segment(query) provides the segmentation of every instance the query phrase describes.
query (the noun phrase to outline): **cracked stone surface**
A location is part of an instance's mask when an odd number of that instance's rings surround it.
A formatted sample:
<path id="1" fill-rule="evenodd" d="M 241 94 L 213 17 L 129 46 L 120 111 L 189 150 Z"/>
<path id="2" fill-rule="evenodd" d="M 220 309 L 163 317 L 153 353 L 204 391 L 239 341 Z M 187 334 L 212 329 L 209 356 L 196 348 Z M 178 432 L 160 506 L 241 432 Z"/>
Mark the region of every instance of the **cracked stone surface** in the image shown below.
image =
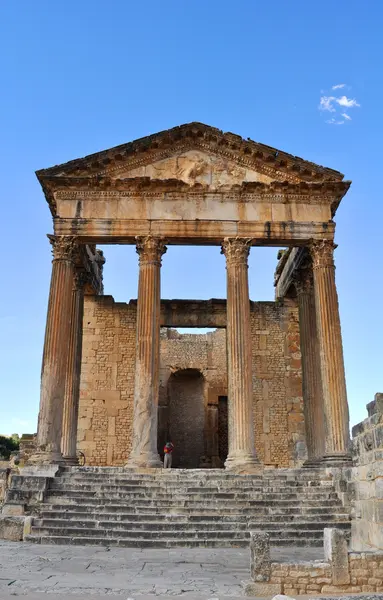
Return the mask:
<path id="1" fill-rule="evenodd" d="M 91 546 L 68 546 L 38 545 L 19 542 L 0 541 L 0 600 L 14 600 L 18 597 L 29 600 L 40 600 L 46 596 L 56 600 L 83 600 L 87 598 L 107 599 L 117 597 L 126 600 L 149 600 L 155 597 L 165 600 L 179 596 L 189 599 L 223 600 L 244 597 L 241 582 L 250 578 L 250 550 L 241 548 L 220 549 L 155 549 L 103 548 Z M 312 548 L 274 548 L 272 552 L 272 560 L 311 560 L 323 558 L 322 549 Z"/>

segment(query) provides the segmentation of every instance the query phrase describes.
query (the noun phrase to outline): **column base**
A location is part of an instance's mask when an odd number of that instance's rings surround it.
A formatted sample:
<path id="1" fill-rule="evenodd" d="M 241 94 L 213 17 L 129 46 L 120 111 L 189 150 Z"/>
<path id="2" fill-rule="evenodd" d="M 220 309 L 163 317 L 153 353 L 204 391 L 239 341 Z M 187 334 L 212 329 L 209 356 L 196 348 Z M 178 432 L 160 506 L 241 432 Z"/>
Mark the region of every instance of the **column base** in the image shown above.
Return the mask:
<path id="1" fill-rule="evenodd" d="M 308 459 L 303 463 L 302 468 L 322 468 L 323 466 L 322 462 L 322 458 L 311 458 L 313 459 Z"/>
<path id="2" fill-rule="evenodd" d="M 338 466 L 352 466 L 353 462 L 351 455 L 346 453 L 341 453 L 337 454 L 325 454 L 321 460 L 321 465 L 325 467 Z"/>
<path id="3" fill-rule="evenodd" d="M 65 461 L 61 453 L 61 452 L 37 451 L 29 457 L 26 463 L 27 466 L 40 465 L 61 465 L 65 464 Z"/>
<path id="4" fill-rule="evenodd" d="M 63 456 L 62 461 L 63 459 L 63 464 L 67 466 L 78 466 L 79 464 L 79 460 L 77 456 L 71 457 L 73 456 Z"/>
<path id="5" fill-rule="evenodd" d="M 130 455 L 127 462 L 125 464 L 125 468 L 162 468 L 163 464 L 158 454 L 154 453 L 143 453 L 138 455 Z"/>
<path id="6" fill-rule="evenodd" d="M 229 455 L 225 462 L 225 469 L 234 473 L 239 474 L 261 474 L 263 471 L 263 467 L 255 455 L 242 453 L 238 453 Z"/>

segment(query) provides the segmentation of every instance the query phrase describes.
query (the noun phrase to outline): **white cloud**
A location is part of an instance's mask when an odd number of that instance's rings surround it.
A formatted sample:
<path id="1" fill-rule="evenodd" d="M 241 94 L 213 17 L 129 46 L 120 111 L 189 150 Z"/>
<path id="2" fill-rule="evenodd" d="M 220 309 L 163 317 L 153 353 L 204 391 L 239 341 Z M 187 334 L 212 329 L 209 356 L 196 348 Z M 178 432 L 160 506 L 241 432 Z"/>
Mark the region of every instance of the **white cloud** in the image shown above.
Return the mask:
<path id="1" fill-rule="evenodd" d="M 354 99 L 350 99 L 345 96 L 340 96 L 342 97 L 338 98 L 335 99 L 337 103 L 341 106 L 347 107 L 349 108 L 356 107 L 360 107 L 360 104 Z"/>
<path id="2" fill-rule="evenodd" d="M 344 124 L 346 122 L 343 120 L 338 120 L 334 118 L 332 118 L 326 121 L 327 124 L 340 125 Z"/>
<path id="3" fill-rule="evenodd" d="M 333 106 L 333 102 L 337 99 L 333 96 L 323 96 L 320 98 L 320 102 L 319 109 L 322 110 L 331 112 L 335 112 L 335 108 Z"/>
<path id="4" fill-rule="evenodd" d="M 352 120 L 346 109 L 360 107 L 360 105 L 355 98 L 350 98 L 345 95 L 328 95 L 323 91 L 321 89 L 320 102 L 318 108 L 321 111 L 327 112 L 331 113 L 331 117 L 326 120 L 326 124 L 337 125 L 342 125 Z M 335 90 L 344 88 L 351 89 L 344 83 L 332 86 L 332 90 Z M 342 110 L 346 112 L 341 113 Z"/>

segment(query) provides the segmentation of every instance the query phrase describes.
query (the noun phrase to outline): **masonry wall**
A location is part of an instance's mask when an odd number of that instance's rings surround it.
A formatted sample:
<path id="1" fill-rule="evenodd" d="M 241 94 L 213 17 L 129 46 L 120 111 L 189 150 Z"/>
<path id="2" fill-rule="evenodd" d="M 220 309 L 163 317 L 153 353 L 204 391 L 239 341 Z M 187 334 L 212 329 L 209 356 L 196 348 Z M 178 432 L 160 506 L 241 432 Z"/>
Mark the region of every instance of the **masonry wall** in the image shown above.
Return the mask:
<path id="1" fill-rule="evenodd" d="M 304 425 L 301 362 L 298 313 L 297 308 L 292 300 L 285 300 L 284 305 L 272 302 L 264 302 L 254 303 L 251 319 L 252 349 L 253 359 L 254 423 L 257 454 L 264 464 L 285 467 L 301 464 L 307 456 Z"/>
<path id="2" fill-rule="evenodd" d="M 80 400 L 78 446 L 84 453 L 87 465 L 120 465 L 125 463 L 131 448 L 134 381 L 136 304 L 114 303 L 111 296 L 86 297 L 84 313 L 83 357 Z M 251 320 L 254 402 L 254 423 L 257 454 L 263 463 L 271 466 L 283 467 L 300 465 L 306 457 L 301 376 L 298 312 L 293 302 L 286 300 L 284 305 L 271 302 L 253 302 L 251 308 Z M 179 334 L 175 329 L 161 329 L 161 353 L 159 409 L 159 451 L 169 431 L 169 419 L 174 422 L 174 412 L 177 402 L 182 402 L 183 411 L 178 415 L 189 439 L 197 420 L 203 431 L 203 445 L 200 437 L 194 453 L 202 452 L 200 466 L 221 466 L 218 456 L 218 397 L 227 395 L 226 332 L 223 328 L 204 335 Z M 182 397 L 181 389 L 175 377 L 184 371 L 184 383 L 191 386 Z M 196 386 L 196 378 L 200 373 L 202 380 Z"/>
<path id="3" fill-rule="evenodd" d="M 131 446 L 132 433 L 135 345 L 136 308 L 124 303 L 115 303 L 111 296 L 87 296 L 85 301 L 83 327 L 84 325 L 82 366 L 78 429 L 78 447 L 85 455 L 87 465 L 123 465 L 127 460 Z"/>
<path id="4" fill-rule="evenodd" d="M 310 596 L 320 594 L 335 596 L 358 593 L 383 593 L 383 553 L 349 553 L 348 558 L 349 582 L 342 584 L 334 582 L 333 572 L 330 564 L 317 561 L 310 563 L 271 563 L 270 585 L 264 586 L 263 595 L 267 595 L 267 586 L 273 590 L 269 595 L 279 593 L 291 597 L 302 595 Z"/>
<path id="5" fill-rule="evenodd" d="M 354 551 L 375 550 L 383 550 L 383 394 L 376 394 L 374 401 L 367 405 L 369 417 L 352 429 L 353 438 L 352 445 L 355 465 L 352 470 L 351 492 L 353 509 L 352 514 L 352 529 L 351 546 Z"/>

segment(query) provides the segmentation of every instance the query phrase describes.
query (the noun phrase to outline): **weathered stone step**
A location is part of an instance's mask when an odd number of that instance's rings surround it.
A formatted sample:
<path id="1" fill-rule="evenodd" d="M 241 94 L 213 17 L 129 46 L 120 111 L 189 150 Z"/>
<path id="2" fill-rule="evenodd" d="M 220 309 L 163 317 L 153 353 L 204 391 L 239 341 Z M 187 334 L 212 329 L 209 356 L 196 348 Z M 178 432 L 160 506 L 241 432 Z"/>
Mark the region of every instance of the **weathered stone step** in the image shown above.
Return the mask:
<path id="1" fill-rule="evenodd" d="M 155 469 L 151 472 L 141 472 L 125 470 L 116 472 L 112 469 L 111 471 L 107 470 L 104 472 L 80 472 L 76 471 L 64 473 L 59 473 L 57 477 L 62 479 L 74 477 L 86 479 L 88 477 L 101 479 L 112 477 L 118 479 L 127 479 L 139 481 L 176 481 L 180 482 L 205 481 L 236 481 L 240 480 L 245 481 L 259 482 L 264 480 L 263 475 L 237 475 L 226 472 L 223 469 L 212 473 L 208 470 L 194 471 L 196 470 L 184 471 L 173 469 Z"/>
<path id="2" fill-rule="evenodd" d="M 87 512 L 91 514 L 96 512 L 101 515 L 103 513 L 111 513 L 123 515 L 136 515 L 143 518 L 149 516 L 152 518 L 159 518 L 163 516 L 182 516 L 190 518 L 194 516 L 197 518 L 202 515 L 221 516 L 234 516 L 238 515 L 238 507 L 220 509 L 219 511 L 210 505 L 191 509 L 188 507 L 176 507 L 170 506 L 165 509 L 156 505 L 147 507 L 141 506 L 133 506 L 122 504 L 85 504 L 81 503 L 73 504 L 56 504 L 52 503 L 45 506 L 52 510 L 58 510 L 64 513 L 68 510 L 76 512 Z M 256 507 L 255 515 L 263 518 L 267 514 L 274 519 L 275 518 L 291 517 L 298 518 L 308 515 L 318 514 L 322 515 L 326 519 L 332 515 L 343 514 L 344 510 L 342 506 L 336 507 L 307 507 L 297 506 L 293 508 L 285 507 L 274 508 L 266 505 L 262 507 Z M 242 510 L 240 514 L 248 516 L 255 513 L 246 512 Z"/>
<path id="3" fill-rule="evenodd" d="M 88 521 L 91 519 L 98 521 L 144 522 L 151 523 L 175 522 L 184 523 L 198 523 L 202 521 L 214 523 L 247 523 L 251 520 L 254 524 L 259 523 L 263 523 L 266 515 L 253 515 L 233 514 L 229 515 L 221 514 L 217 515 L 217 512 L 185 515 L 187 514 L 167 514 L 160 513 L 154 514 L 129 512 L 125 513 L 105 512 L 101 510 L 81 511 L 74 508 L 70 511 L 65 509 L 59 510 L 42 510 L 41 517 L 46 524 L 51 519 L 61 519 L 65 516 L 66 522 L 71 521 Z M 307 522 L 320 522 L 324 515 L 320 513 L 308 514 L 302 515 L 301 510 L 297 513 L 276 515 L 272 514 L 267 515 L 268 520 L 278 523 L 302 521 Z M 342 512 L 338 513 L 325 515 L 326 523 L 330 522 L 349 521 L 349 516 L 347 513 Z"/>
<path id="4" fill-rule="evenodd" d="M 191 510 L 190 507 L 176 507 L 170 506 L 166 507 L 150 506 L 126 506 L 107 504 L 105 506 L 96 504 L 92 505 L 81 504 L 80 510 L 84 510 L 91 513 L 95 513 L 95 509 L 99 513 L 105 512 L 109 513 L 128 514 L 132 512 L 138 515 L 184 515 L 188 516 L 205 514 L 216 515 L 234 515 L 238 514 L 238 507 L 225 508 L 218 510 L 210 505 L 195 507 Z M 343 513 L 343 507 L 336 507 L 336 510 L 329 507 L 301 507 L 303 506 L 277 508 L 264 505 L 251 512 L 242 510 L 241 513 L 246 515 L 255 514 L 262 516 L 267 514 L 275 516 L 297 516 L 315 514 L 321 514 L 327 516 L 333 514 Z M 50 506 L 60 508 L 64 513 L 67 506 L 72 510 L 79 508 L 72 504 L 57 504 L 51 503 Z"/>
<path id="5" fill-rule="evenodd" d="M 45 530 L 49 531 L 58 529 L 67 530 L 72 528 L 79 529 L 91 529 L 97 531 L 101 529 L 112 530 L 116 533 L 122 531 L 134 531 L 138 532 L 143 531 L 161 532 L 168 531 L 173 532 L 178 531 L 183 532 L 187 531 L 195 533 L 216 531 L 219 532 L 223 529 L 224 531 L 231 532 L 248 531 L 254 528 L 266 530 L 281 530 L 281 524 L 268 521 L 232 522 L 211 522 L 205 521 L 195 522 L 179 522 L 171 521 L 165 522 L 153 521 L 135 522 L 104 520 L 77 520 L 72 522 L 65 519 L 35 519 L 33 525 L 33 531 L 41 530 Z M 323 533 L 323 529 L 327 526 L 327 522 L 315 521 L 316 522 L 296 521 L 283 523 L 283 532 L 300 530 L 301 528 L 310 531 L 319 531 Z M 345 528 L 351 527 L 349 521 L 339 521 L 336 527 Z"/>
<path id="6" fill-rule="evenodd" d="M 282 486 L 244 485 L 246 486 L 229 484 L 221 485 L 196 485 L 156 484 L 144 485 L 138 483 L 134 484 L 123 482 L 110 482 L 106 481 L 98 482 L 84 482 L 80 480 L 71 480 L 67 481 L 59 480 L 55 480 L 50 484 L 50 489 L 71 489 L 75 490 L 80 489 L 88 490 L 94 488 L 111 491 L 116 490 L 126 491 L 130 493 L 176 493 L 180 494 L 185 493 L 208 493 L 212 494 L 225 493 L 235 493 L 239 492 L 246 493 L 283 494 L 298 494 L 305 493 L 306 495 L 327 494 L 333 492 L 333 486 Z"/>
<path id="7" fill-rule="evenodd" d="M 201 547 L 211 548 L 218 547 L 248 548 L 249 542 L 248 538 L 232 540 L 226 540 L 211 538 L 205 540 L 187 539 L 180 540 L 178 539 L 147 540 L 141 539 L 117 539 L 102 537 L 87 537 L 47 536 L 27 535 L 25 541 L 41 544 L 72 545 L 95 545 L 108 547 L 113 546 L 136 548 L 167 548 L 186 547 L 188 548 Z M 323 544 L 323 539 L 305 539 L 299 538 L 292 540 L 291 538 L 271 537 L 270 540 L 271 544 L 285 547 L 290 546 L 321 547 Z"/>
<path id="8" fill-rule="evenodd" d="M 152 539 L 160 539 L 165 537 L 168 539 L 208 539 L 212 534 L 215 539 L 237 540 L 250 537 L 249 531 L 243 530 L 239 531 L 235 529 L 215 529 L 214 532 L 204 529 L 188 531 L 182 530 L 170 530 L 164 531 L 153 529 L 141 529 L 137 530 L 119 529 L 107 529 L 99 527 L 94 529 L 90 528 L 86 529 L 86 537 L 97 537 L 104 536 L 112 539 L 116 538 L 127 539 L 133 538 Z M 39 536 L 68 536 L 73 537 L 84 536 L 84 529 L 80 527 L 38 527 L 32 526 L 32 534 Z M 294 529 L 283 529 L 283 531 L 277 530 L 285 539 L 316 538 L 323 539 L 323 529 L 318 529 L 296 528 Z M 267 526 L 262 529 L 268 531 Z"/>
<path id="9" fill-rule="evenodd" d="M 95 486 L 78 485 L 76 488 L 72 487 L 68 489 L 62 486 L 54 486 L 49 489 L 48 493 L 61 493 L 68 496 L 78 494 L 91 496 L 97 494 L 97 496 L 102 496 L 106 495 L 110 498 L 115 497 L 125 497 L 131 500 L 152 499 L 154 498 L 159 501 L 166 500 L 213 500 L 218 503 L 221 500 L 238 500 L 267 499 L 268 501 L 291 500 L 298 500 L 303 502 L 307 499 L 312 500 L 337 500 L 338 497 L 335 491 L 328 492 L 318 491 L 306 494 L 302 499 L 302 494 L 287 492 L 282 492 L 264 493 L 261 491 L 219 491 L 213 492 L 204 489 L 198 490 L 198 493 L 179 490 L 180 491 L 169 492 L 162 490 L 158 492 L 154 493 L 150 490 L 143 488 L 138 491 L 132 491 L 116 486 L 104 486 L 102 485 L 95 489 Z"/>
<path id="10" fill-rule="evenodd" d="M 242 508 L 269 506 L 292 508 L 303 507 L 328 507 L 332 508 L 340 504 L 340 500 L 336 498 L 331 499 L 307 500 L 292 499 L 288 500 L 254 499 L 229 498 L 221 501 L 213 498 L 185 499 L 175 497 L 162 499 L 154 497 L 143 497 L 135 504 L 141 507 L 156 507 L 166 510 L 170 507 L 172 508 L 185 507 L 193 508 L 202 507 L 215 507 L 215 509 Z M 66 504 L 64 503 L 92 504 L 104 502 L 107 504 L 124 504 L 128 503 L 133 506 L 132 498 L 124 494 L 116 494 L 112 495 L 96 492 L 77 492 L 56 490 L 52 490 L 47 496 L 47 502 L 52 504 L 57 503 Z"/>
<path id="11" fill-rule="evenodd" d="M 324 528 L 335 524 L 349 532 L 350 528 L 349 516 L 336 492 L 331 477 L 323 470 L 265 470 L 261 476 L 231 474 L 221 470 L 147 470 L 142 473 L 124 468 L 74 467 L 63 469 L 60 476 L 50 481 L 51 488 L 44 491 L 44 504 L 39 507 L 40 517 L 34 519 L 30 542 L 108 545 L 131 547 L 248 547 L 249 530 L 258 529 L 269 532 L 273 543 L 280 545 L 322 546 Z M 21 476 L 15 482 L 15 493 L 24 486 L 27 492 L 31 481 Z"/>
<path id="12" fill-rule="evenodd" d="M 238 474 L 222 469 L 178 469 L 176 468 L 168 470 L 154 468 L 152 469 L 144 469 L 140 471 L 123 466 L 117 467 L 89 466 L 67 466 L 60 469 L 60 475 L 70 474 L 98 474 L 102 475 L 109 474 L 115 475 L 124 474 L 128 474 L 134 477 L 175 477 L 192 478 L 197 477 L 210 478 L 219 477 L 243 479 L 244 478 L 258 478 L 262 477 L 279 478 L 289 478 L 296 479 L 303 478 L 328 479 L 332 478 L 325 468 L 306 468 L 303 470 L 300 468 L 283 468 L 275 469 L 265 468 L 261 474 Z"/>

